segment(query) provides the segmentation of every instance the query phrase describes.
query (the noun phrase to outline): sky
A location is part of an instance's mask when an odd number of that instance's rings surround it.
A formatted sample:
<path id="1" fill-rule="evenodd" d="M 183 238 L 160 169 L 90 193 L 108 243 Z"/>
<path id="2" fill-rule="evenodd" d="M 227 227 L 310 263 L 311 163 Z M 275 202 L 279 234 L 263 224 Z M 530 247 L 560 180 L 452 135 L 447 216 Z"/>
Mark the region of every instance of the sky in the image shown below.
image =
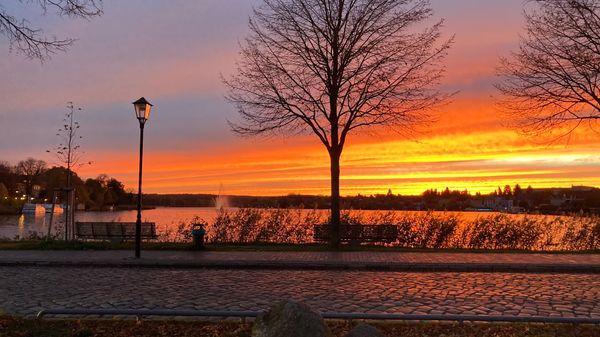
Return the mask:
<path id="1" fill-rule="evenodd" d="M 0 159 L 14 164 L 28 157 L 44 159 L 52 166 L 58 162 L 45 151 L 57 145 L 56 131 L 60 126 L 69 100 L 83 109 L 75 115 L 81 126 L 84 160 L 93 162 L 78 169 L 77 173 L 85 178 L 106 174 L 124 182 L 127 188 L 136 188 L 139 129 L 131 103 L 143 95 L 155 106 L 145 129 L 144 158 L 144 191 L 148 193 L 217 193 L 234 195 L 285 195 L 293 193 L 327 195 L 329 191 L 329 161 L 325 149 L 314 136 L 247 138 L 232 134 L 227 122 L 239 119 L 234 107 L 224 100 L 226 89 L 221 80 L 234 72 L 240 43 L 248 33 L 248 17 L 259 0 L 170 0 L 105 0 L 103 16 L 88 21 L 58 18 L 52 15 L 42 16 L 39 9 L 16 2 L 3 2 L 3 7 L 43 28 L 52 36 L 77 38 L 76 43 L 65 53 L 58 53 L 42 64 L 9 51 L 7 39 L 0 37 Z M 351 134 L 341 159 L 341 191 L 343 195 L 386 193 L 419 194 L 430 188 L 448 188 L 487 193 L 505 184 L 539 187 L 600 186 L 600 158 L 597 154 L 600 136 L 584 128 L 570 138 L 552 142 L 519 134 L 502 120 L 494 101 L 498 59 L 516 49 L 523 30 L 523 0 L 431 0 L 436 19 L 445 18 L 444 37 L 456 36 L 446 61 L 447 72 L 441 88 L 457 94 L 439 112 L 439 120 L 413 139 L 381 131 Z"/>

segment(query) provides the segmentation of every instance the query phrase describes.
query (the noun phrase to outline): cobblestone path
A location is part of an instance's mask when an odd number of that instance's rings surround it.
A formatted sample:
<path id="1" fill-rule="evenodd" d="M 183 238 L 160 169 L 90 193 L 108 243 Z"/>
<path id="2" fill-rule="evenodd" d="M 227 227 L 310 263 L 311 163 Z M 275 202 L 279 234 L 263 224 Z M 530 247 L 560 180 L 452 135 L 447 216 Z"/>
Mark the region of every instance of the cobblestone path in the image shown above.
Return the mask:
<path id="1" fill-rule="evenodd" d="M 133 252 L 118 250 L 94 251 L 48 251 L 34 250 L 30 251 L 14 250 L 0 251 L 0 262 L 30 262 L 34 261 L 51 262 L 79 262 L 83 264 L 99 263 L 126 264 L 133 262 L 162 263 L 169 265 L 180 263 L 226 262 L 244 263 L 261 262 L 299 263 L 312 264 L 316 263 L 327 264 L 357 264 L 374 263 L 391 264 L 424 263 L 447 264 L 522 264 L 545 265 L 551 264 L 558 265 L 600 265 L 600 254 L 532 254 L 490 253 L 398 252 L 379 252 L 373 251 L 347 252 L 267 252 L 203 251 L 199 252 L 189 251 L 143 251 L 141 260 L 132 261 Z"/>
<path id="2" fill-rule="evenodd" d="M 126 308 L 224 310 L 263 310 L 276 300 L 291 298 L 304 301 L 316 309 L 323 311 L 380 313 L 512 315 L 533 316 L 593 317 L 600 318 L 600 279 L 599 275 L 459 273 L 426 273 L 318 271 L 202 270 L 99 268 L 0 267 L 0 309 L 13 314 L 32 315 L 43 308 Z"/>

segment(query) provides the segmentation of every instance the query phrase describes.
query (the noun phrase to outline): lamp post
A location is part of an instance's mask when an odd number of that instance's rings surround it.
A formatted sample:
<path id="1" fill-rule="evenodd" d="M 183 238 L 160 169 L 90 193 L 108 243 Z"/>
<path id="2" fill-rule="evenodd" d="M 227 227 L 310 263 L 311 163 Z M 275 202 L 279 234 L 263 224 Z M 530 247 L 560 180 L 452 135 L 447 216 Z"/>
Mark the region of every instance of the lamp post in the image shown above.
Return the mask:
<path id="1" fill-rule="evenodd" d="M 144 125 L 149 118 L 152 105 L 143 97 L 132 103 L 135 109 L 135 113 L 140 125 L 140 141 L 139 164 L 138 190 L 137 205 L 137 215 L 135 231 L 135 257 L 140 259 L 141 243 L 141 228 L 142 222 L 141 218 L 142 196 L 142 173 L 143 151 L 143 137 Z"/>

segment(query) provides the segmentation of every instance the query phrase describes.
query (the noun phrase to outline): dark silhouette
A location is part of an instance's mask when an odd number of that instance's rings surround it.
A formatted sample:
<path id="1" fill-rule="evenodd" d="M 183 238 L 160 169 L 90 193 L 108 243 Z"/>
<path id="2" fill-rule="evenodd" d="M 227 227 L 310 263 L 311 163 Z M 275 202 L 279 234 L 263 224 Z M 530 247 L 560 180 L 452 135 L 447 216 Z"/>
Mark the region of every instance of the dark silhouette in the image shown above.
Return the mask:
<path id="1" fill-rule="evenodd" d="M 142 211 L 142 183 L 143 161 L 144 127 L 150 116 L 151 110 L 153 105 L 148 102 L 143 96 L 138 101 L 133 102 L 135 113 L 139 123 L 140 131 L 139 154 L 138 186 L 137 203 L 137 213 L 135 229 L 135 257 L 140 258 L 141 251 Z"/>
<path id="2" fill-rule="evenodd" d="M 203 250 L 204 248 L 205 236 L 206 232 L 205 227 L 206 223 L 195 223 L 191 225 L 193 229 L 192 229 L 191 233 L 193 240 L 194 249 L 199 250 Z"/>
<path id="3" fill-rule="evenodd" d="M 564 214 L 577 213 L 600 214 L 600 189 L 586 186 L 574 186 L 567 188 L 534 188 L 529 186 L 523 190 L 518 183 L 512 187 L 499 187 L 490 193 L 484 194 L 478 192 L 473 194 L 466 190 L 436 189 L 428 189 L 420 195 L 405 195 L 395 194 L 390 190 L 383 194 L 346 196 L 340 198 L 340 208 L 347 210 L 366 210 L 477 211 L 489 211 L 520 212 L 550 214 Z M 128 210 L 135 210 L 136 196 L 131 190 L 126 190 L 121 182 L 103 174 L 95 178 L 89 178 L 84 181 L 73 172 L 72 181 L 77 201 L 84 204 L 87 210 L 98 211 L 111 209 Z M 329 196 L 291 194 L 284 196 L 227 196 L 230 206 L 240 208 L 271 209 L 276 208 L 329 209 L 331 200 Z M 0 213 L 15 214 L 24 202 L 21 198 L 25 189 L 24 181 L 26 177 L 18 173 L 16 166 L 0 161 L 0 196 L 7 192 L 6 199 L 0 201 Z M 144 194 L 145 205 L 149 208 L 160 206 L 167 207 L 214 207 L 215 195 L 203 194 Z M 33 202 L 41 202 L 50 198 L 55 190 L 65 186 L 67 174 L 65 167 L 54 167 L 43 171 L 32 183 L 37 186 L 36 193 L 32 194 Z M 7 187 L 5 192 L 2 185 Z M 67 201 L 61 198 L 60 202 Z"/>
<path id="4" fill-rule="evenodd" d="M 431 108 L 442 102 L 448 96 L 433 89 L 442 76 L 443 68 L 440 64 L 452 41 L 440 41 L 441 21 L 418 32 L 410 31 L 414 26 L 423 27 L 424 22 L 433 15 L 427 0 L 339 0 L 335 1 L 299 0 L 264 0 L 249 22 L 251 33 L 243 44 L 237 74 L 225 80 L 230 90 L 227 97 L 237 108 L 244 121 L 231 124 L 234 131 L 243 135 L 314 133 L 327 149 L 330 158 L 332 245 L 339 245 L 340 203 L 340 158 L 349 134 L 358 129 L 383 125 L 405 136 L 413 136 L 416 126 L 432 120 Z"/>
<path id="5" fill-rule="evenodd" d="M 66 171 L 67 177 L 66 182 L 66 186 L 62 186 L 67 195 L 67 207 L 65 210 L 65 227 L 67 236 L 73 234 L 75 196 L 72 184 L 72 177 L 74 168 L 78 168 L 85 164 L 91 164 L 91 162 L 86 163 L 82 162 L 82 154 L 80 142 L 82 138 L 79 134 L 80 124 L 75 118 L 75 111 L 81 111 L 81 108 L 75 108 L 72 102 L 68 102 L 67 107 L 68 111 L 65 115 L 62 126 L 56 135 L 60 138 L 60 144 L 51 150 L 46 151 L 55 155 L 59 162 L 59 165 L 66 167 Z M 52 200 L 56 199 L 56 196 L 52 196 Z"/>
<path id="6" fill-rule="evenodd" d="M 115 178 L 111 178 L 103 174 L 94 179 L 89 178 L 85 180 L 85 187 L 84 191 L 87 193 L 86 200 L 86 208 L 92 210 L 100 210 L 121 205 L 134 205 L 134 200 L 132 192 L 126 192 L 123 184 Z"/>
<path id="7" fill-rule="evenodd" d="M 346 196 L 340 198 L 340 208 L 347 210 L 401 210 L 410 211 L 414 210 L 427 211 L 431 210 L 440 211 L 496 211 L 522 213 L 565 214 L 582 212 L 600 214 L 600 189 L 586 186 L 577 186 L 557 188 L 538 188 L 534 189 L 530 186 L 523 191 L 518 184 L 508 189 L 499 188 L 490 193 L 483 194 L 479 192 L 473 194 L 466 190 L 451 190 L 447 188 L 440 191 L 433 189 L 427 190 L 420 195 L 403 195 L 390 193 L 382 194 Z M 281 208 L 326 209 L 330 208 L 330 197 L 326 196 L 293 194 L 284 196 L 227 196 L 230 207 L 247 208 Z M 144 194 L 146 205 L 153 206 L 180 207 L 213 207 L 214 195 L 192 194 Z"/>
<path id="8" fill-rule="evenodd" d="M 47 164 L 42 160 L 37 160 L 33 158 L 29 158 L 21 161 L 16 165 L 15 170 L 22 179 L 25 189 L 24 193 L 26 196 L 26 202 L 29 202 L 32 192 L 33 184 L 38 180 L 40 176 L 46 169 Z"/>
<path id="9" fill-rule="evenodd" d="M 6 213 L 14 213 L 18 212 L 27 199 L 37 203 L 47 202 L 64 203 L 68 201 L 66 194 L 59 195 L 53 200 L 56 191 L 65 189 L 67 185 L 68 172 L 67 168 L 58 166 L 47 169 L 45 161 L 29 158 L 13 166 L 5 162 L 0 162 L 0 196 L 4 200 L 0 200 L 0 205 L 10 206 Z M 90 178 L 84 181 L 74 172 L 70 172 L 70 183 L 74 192 L 74 201 L 85 205 L 86 210 L 130 209 L 134 203 L 134 197 L 132 191 L 126 191 L 124 185 L 119 181 L 103 174 L 94 179 Z M 28 197 L 23 197 L 24 193 Z"/>
<path id="10" fill-rule="evenodd" d="M 79 134 L 80 124 L 75 118 L 75 112 L 83 110 L 79 107 L 75 107 L 72 102 L 68 102 L 67 107 L 68 111 L 62 121 L 63 123 L 62 127 L 58 129 L 56 136 L 59 137 L 59 144 L 51 150 L 45 151 L 52 154 L 54 154 L 60 165 L 66 166 L 68 171 L 86 164 L 90 164 L 90 162 L 86 163 L 82 162 L 82 154 L 80 142 L 82 138 Z"/>
<path id="11" fill-rule="evenodd" d="M 4 161 L 0 161 L 0 182 L 4 183 L 8 190 L 10 191 L 15 189 L 16 188 L 16 184 L 18 183 L 16 175 L 14 171 L 14 167 L 9 163 Z"/>
<path id="12" fill-rule="evenodd" d="M 518 128 L 526 133 L 536 135 L 553 131 L 559 132 L 561 136 L 570 135 L 572 131 L 586 121 L 591 124 L 600 118 L 600 91 L 598 75 L 600 71 L 600 2 L 593 0 L 534 0 L 529 2 L 536 6 L 535 10 L 525 11 L 526 25 L 526 36 L 521 40 L 520 49 L 509 58 L 501 60 L 501 74 L 503 81 L 497 87 L 503 96 L 500 102 Z"/>
<path id="13" fill-rule="evenodd" d="M 10 49 L 22 54 L 31 59 L 45 60 L 58 51 L 65 51 L 73 44 L 75 40 L 71 38 L 65 38 L 61 39 L 54 37 L 48 37 L 42 29 L 33 27 L 26 19 L 18 18 L 9 13 L 0 5 L 0 34 L 4 35 L 8 39 Z M 34 0 L 30 1 L 20 1 L 26 4 L 35 3 L 46 13 L 53 10 L 57 15 L 63 17 L 89 19 L 102 14 L 102 0 Z"/>

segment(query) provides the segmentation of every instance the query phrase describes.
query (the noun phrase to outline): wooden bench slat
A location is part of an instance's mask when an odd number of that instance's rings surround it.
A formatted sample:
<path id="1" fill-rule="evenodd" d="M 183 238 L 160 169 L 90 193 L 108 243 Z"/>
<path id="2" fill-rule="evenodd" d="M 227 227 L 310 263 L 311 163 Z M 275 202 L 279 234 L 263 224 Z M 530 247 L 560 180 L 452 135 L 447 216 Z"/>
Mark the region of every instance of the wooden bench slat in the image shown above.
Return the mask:
<path id="1" fill-rule="evenodd" d="M 395 225 L 340 225 L 340 241 L 345 242 L 353 241 L 364 242 L 377 242 L 388 243 L 397 240 L 398 234 L 398 227 Z M 331 233 L 332 225 L 314 225 L 314 239 L 317 241 L 327 241 L 331 239 Z"/>
<path id="2" fill-rule="evenodd" d="M 136 222 L 76 222 L 76 233 L 78 238 L 101 240 L 114 239 L 129 240 L 135 238 L 135 230 Z M 141 228 L 141 239 L 157 239 L 156 226 L 154 222 L 143 222 Z"/>

